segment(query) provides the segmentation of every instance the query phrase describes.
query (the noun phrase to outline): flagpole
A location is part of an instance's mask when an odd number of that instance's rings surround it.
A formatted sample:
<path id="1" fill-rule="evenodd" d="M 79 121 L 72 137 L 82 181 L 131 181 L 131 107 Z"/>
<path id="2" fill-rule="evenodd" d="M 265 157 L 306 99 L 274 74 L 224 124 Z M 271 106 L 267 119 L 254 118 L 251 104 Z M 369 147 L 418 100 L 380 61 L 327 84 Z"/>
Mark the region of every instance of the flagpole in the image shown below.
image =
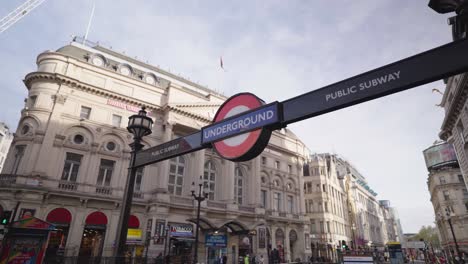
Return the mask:
<path id="1" fill-rule="evenodd" d="M 86 41 L 88 36 L 92 21 L 94 15 L 95 7 L 95 1 L 93 1 L 93 5 L 89 21 L 88 22 L 88 23 L 85 35 L 83 41 L 82 45 L 83 43 L 84 45 Z"/>
<path id="2" fill-rule="evenodd" d="M 217 92 L 220 94 L 222 94 L 223 89 L 224 79 L 224 72 L 226 72 L 225 70 L 223 60 L 221 55 L 220 57 L 220 68 L 221 72 L 219 80 L 219 89 L 221 90 Z"/>

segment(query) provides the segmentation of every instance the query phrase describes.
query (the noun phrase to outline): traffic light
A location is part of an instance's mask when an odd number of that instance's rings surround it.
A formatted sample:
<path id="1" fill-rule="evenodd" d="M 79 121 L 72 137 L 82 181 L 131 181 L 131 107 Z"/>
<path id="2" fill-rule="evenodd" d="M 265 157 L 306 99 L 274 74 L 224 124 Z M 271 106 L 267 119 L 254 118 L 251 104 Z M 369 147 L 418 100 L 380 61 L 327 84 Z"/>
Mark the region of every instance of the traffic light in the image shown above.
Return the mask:
<path id="1" fill-rule="evenodd" d="M 10 223 L 10 219 L 12 214 L 12 211 L 4 211 L 0 219 L 0 225 L 8 225 Z"/>
<path id="2" fill-rule="evenodd" d="M 345 250 L 349 250 L 348 246 L 347 245 L 345 240 L 342 240 L 342 244 L 341 242 L 342 246 L 342 249 Z"/>

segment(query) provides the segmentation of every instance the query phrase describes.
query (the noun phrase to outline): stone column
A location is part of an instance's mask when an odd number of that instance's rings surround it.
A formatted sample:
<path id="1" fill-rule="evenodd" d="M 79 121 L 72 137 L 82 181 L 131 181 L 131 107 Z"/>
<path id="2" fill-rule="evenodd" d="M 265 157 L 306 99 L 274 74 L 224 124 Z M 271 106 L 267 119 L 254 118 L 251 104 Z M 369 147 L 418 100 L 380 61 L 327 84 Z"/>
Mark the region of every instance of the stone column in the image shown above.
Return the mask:
<path id="1" fill-rule="evenodd" d="M 260 207 L 261 203 L 261 160 L 260 156 L 250 161 L 250 176 L 248 173 L 247 178 L 247 189 L 247 197 L 246 195 L 247 204 L 250 206 L 256 207 Z"/>
<path id="2" fill-rule="evenodd" d="M 219 174 L 217 176 L 216 183 L 218 186 L 216 191 L 217 193 L 218 200 L 231 204 L 235 202 L 234 188 L 235 184 L 235 169 L 236 165 L 234 162 L 222 159 L 221 161 L 222 167 L 218 171 Z"/>

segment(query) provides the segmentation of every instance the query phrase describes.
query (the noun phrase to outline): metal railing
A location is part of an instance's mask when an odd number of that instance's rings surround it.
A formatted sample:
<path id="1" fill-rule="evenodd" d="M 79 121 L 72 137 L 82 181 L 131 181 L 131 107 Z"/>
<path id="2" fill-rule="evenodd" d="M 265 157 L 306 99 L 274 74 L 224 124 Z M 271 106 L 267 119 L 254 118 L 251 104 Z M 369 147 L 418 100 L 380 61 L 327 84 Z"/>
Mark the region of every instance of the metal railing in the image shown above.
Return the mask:
<path id="1" fill-rule="evenodd" d="M 74 182 L 66 181 L 59 181 L 58 186 L 58 188 L 67 191 L 77 191 L 78 187 L 78 183 Z"/>

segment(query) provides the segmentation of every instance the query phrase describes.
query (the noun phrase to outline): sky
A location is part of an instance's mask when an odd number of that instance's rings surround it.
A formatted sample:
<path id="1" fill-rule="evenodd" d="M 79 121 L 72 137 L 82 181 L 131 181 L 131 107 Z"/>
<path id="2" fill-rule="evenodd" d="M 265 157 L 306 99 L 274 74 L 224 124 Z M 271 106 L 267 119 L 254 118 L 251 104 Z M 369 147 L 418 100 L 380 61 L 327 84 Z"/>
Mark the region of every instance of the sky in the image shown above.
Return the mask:
<path id="1" fill-rule="evenodd" d="M 0 79 L 0 119 L 15 130 L 28 92 L 22 81 L 26 74 L 36 70 L 35 60 L 38 54 L 46 50 L 55 50 L 69 43 L 73 36 L 84 36 L 94 1 L 97 5 L 87 39 L 175 73 L 228 96 L 247 91 L 252 92 L 267 102 L 284 100 L 450 42 L 451 30 L 446 21 L 448 15 L 439 15 L 427 6 L 428 1 L 357 0 L 329 1 L 284 0 L 258 1 L 204 1 L 82 0 L 78 1 L 46 0 L 44 3 L 0 35 L 0 70 L 3 74 Z M 445 113 L 439 106 L 441 94 L 430 92 L 434 87 L 442 91 L 446 88 L 441 80 L 423 86 L 289 125 L 313 153 L 336 153 L 347 159 L 366 177 L 371 188 L 378 193 L 378 199 L 390 200 L 392 205 L 398 209 L 404 233 L 417 232 L 421 226 L 434 224 L 434 215 L 427 186 L 427 173 L 422 152 L 436 140 Z M 4 17 L 25 0 L 7 0 L 0 3 L 0 17 Z M 225 70 L 219 69 L 222 55 Z"/>

